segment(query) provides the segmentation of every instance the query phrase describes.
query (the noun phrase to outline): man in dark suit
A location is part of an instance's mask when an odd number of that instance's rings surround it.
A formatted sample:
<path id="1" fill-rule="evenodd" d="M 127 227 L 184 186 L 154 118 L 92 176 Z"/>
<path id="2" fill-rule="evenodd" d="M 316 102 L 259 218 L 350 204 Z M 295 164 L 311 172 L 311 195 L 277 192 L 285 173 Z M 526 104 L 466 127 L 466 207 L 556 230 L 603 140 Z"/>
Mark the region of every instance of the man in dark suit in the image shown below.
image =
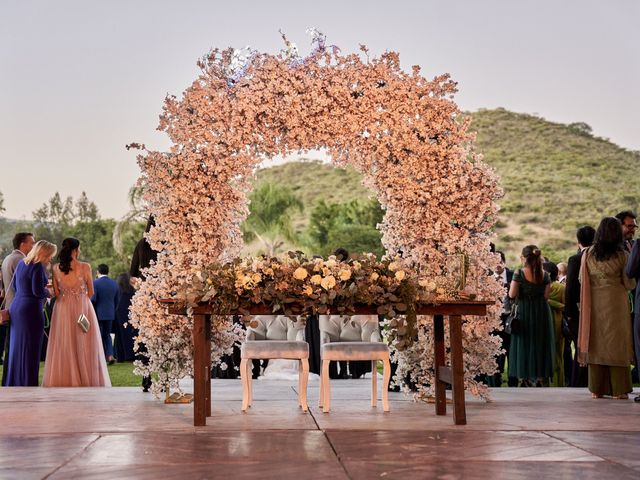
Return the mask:
<path id="1" fill-rule="evenodd" d="M 503 310 L 501 314 L 501 318 L 503 330 L 497 333 L 502 340 L 502 349 L 506 352 L 497 356 L 498 371 L 494 374 L 493 378 L 489 378 L 489 385 L 495 387 L 500 387 L 502 384 L 502 376 L 505 369 L 505 363 L 508 358 L 511 340 L 511 335 L 504 331 L 506 320 L 511 308 L 511 300 L 508 295 L 509 288 L 514 272 L 506 267 L 506 261 L 504 253 L 500 251 L 495 251 L 501 256 L 502 262 L 496 269 L 494 276 L 501 282 L 505 289 L 505 293 L 503 301 Z M 518 381 L 517 377 L 508 377 L 508 387 L 517 387 Z"/>
<path id="2" fill-rule="evenodd" d="M 633 383 L 638 383 L 639 379 L 638 353 L 640 352 L 640 339 L 638 330 L 640 326 L 638 323 L 637 308 L 638 306 L 636 293 L 640 293 L 640 289 L 636 288 L 630 292 L 630 299 L 632 306 L 631 318 L 635 355 L 634 367 L 632 371 L 632 379 Z M 624 246 L 625 250 L 631 254 L 635 243 L 634 237 L 638 227 L 635 213 L 628 210 L 617 213 L 616 218 L 621 222 Z M 640 276 L 638 273 L 638 265 L 628 265 L 627 270 L 633 272 L 630 277 L 638 280 Z M 637 263 L 636 258 L 633 263 Z"/>
<path id="3" fill-rule="evenodd" d="M 115 362 L 114 358 L 113 345 L 111 337 L 112 326 L 115 319 L 120 294 L 118 285 L 115 281 L 108 277 L 109 267 L 104 264 L 99 264 L 98 269 L 97 278 L 94 282 L 94 294 L 91 300 L 94 306 L 100 329 L 104 352 L 109 366 Z"/>
<path id="4" fill-rule="evenodd" d="M 640 288 L 636 287 L 634 297 L 634 308 L 633 317 L 634 315 L 633 328 L 634 350 L 635 356 L 635 365 L 634 372 L 637 377 L 640 367 L 638 363 L 640 359 Z M 633 245 L 626 267 L 626 275 L 639 281 L 640 281 L 640 242 L 636 241 Z M 636 402 L 640 402 L 640 394 L 635 399 Z"/>
<path id="5" fill-rule="evenodd" d="M 567 270 L 565 296 L 565 305 L 564 314 L 568 324 L 570 342 L 574 342 L 574 348 L 577 355 L 576 343 L 578 338 L 579 318 L 580 290 L 579 276 L 582 254 L 587 248 L 593 244 L 595 233 L 595 229 L 590 226 L 583 226 L 578 229 L 576 233 L 579 248 L 577 253 L 569 258 L 567 264 Z M 570 378 L 568 383 L 570 387 L 587 387 L 588 383 L 588 372 L 586 367 L 580 367 L 576 356 L 574 356 Z"/>

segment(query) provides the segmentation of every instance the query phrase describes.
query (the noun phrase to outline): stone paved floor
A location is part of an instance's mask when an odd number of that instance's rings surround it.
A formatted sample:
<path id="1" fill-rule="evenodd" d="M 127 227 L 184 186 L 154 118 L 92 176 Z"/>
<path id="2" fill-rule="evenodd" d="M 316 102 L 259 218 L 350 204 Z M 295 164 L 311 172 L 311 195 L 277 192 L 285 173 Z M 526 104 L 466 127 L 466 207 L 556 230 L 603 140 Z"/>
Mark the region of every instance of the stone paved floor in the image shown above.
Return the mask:
<path id="1" fill-rule="evenodd" d="M 213 414 L 206 427 L 192 427 L 192 405 L 167 405 L 134 388 L 84 389 L 0 388 L 0 479 L 98 479 L 125 478 L 158 479 L 254 478 L 355 479 L 391 478 L 502 479 L 523 478 L 640 479 L 640 405 L 630 401 L 592 400 L 585 389 L 495 389 L 490 404 L 468 398 L 467 411 L 468 425 L 460 427 L 452 424 L 451 412 L 445 417 L 436 417 L 433 405 L 414 403 L 400 394 L 391 394 L 391 413 L 369 407 L 369 380 L 332 381 L 332 412 L 324 415 L 317 407 L 317 383 L 309 385 L 310 414 L 304 414 L 297 408 L 295 386 L 285 381 L 255 381 L 253 406 L 247 414 L 240 412 L 241 387 L 239 381 L 213 380 Z"/>

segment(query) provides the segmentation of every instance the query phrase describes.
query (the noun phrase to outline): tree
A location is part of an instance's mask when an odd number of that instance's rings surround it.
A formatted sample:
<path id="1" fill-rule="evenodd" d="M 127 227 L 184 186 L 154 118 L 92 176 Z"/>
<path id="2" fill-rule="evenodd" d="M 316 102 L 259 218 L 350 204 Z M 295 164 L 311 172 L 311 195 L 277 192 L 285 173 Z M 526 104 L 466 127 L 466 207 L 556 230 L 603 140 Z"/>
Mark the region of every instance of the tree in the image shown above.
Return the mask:
<path id="1" fill-rule="evenodd" d="M 89 199 L 85 191 L 80 196 L 75 202 L 72 196 L 63 199 L 57 191 L 52 197 L 33 213 L 33 229 L 37 239 L 45 239 L 55 243 L 60 249 L 64 237 L 76 237 L 81 243 L 82 260 L 91 263 L 94 269 L 98 264 L 103 263 L 108 264 L 114 274 L 128 270 L 130 259 L 119 256 L 116 252 L 112 240 L 116 222 L 111 219 L 101 219 L 98 209 L 94 202 Z"/>
<path id="2" fill-rule="evenodd" d="M 356 200 L 346 203 L 327 204 L 323 199 L 317 203 L 311 212 L 309 224 L 306 231 L 307 243 L 314 253 L 325 255 L 330 255 L 337 247 L 342 247 L 354 253 L 371 252 L 379 256 L 383 254 L 384 250 L 381 243 L 381 235 L 376 226 L 383 221 L 384 212 L 376 199 L 365 202 Z"/>
<path id="3" fill-rule="evenodd" d="M 142 237 L 145 228 L 148 215 L 148 208 L 144 201 L 143 196 L 144 191 L 142 187 L 135 185 L 130 188 L 128 196 L 129 202 L 129 211 L 116 224 L 113 230 L 112 241 L 115 252 L 122 261 L 126 263 L 130 263 L 132 254 L 136 244 Z"/>
<path id="4" fill-rule="evenodd" d="M 88 199 L 86 192 L 83 191 L 79 199 L 75 203 L 75 220 L 78 222 L 90 222 L 98 220 L 100 218 L 96 204 Z"/>
<path id="5" fill-rule="evenodd" d="M 359 253 L 373 253 L 380 258 L 384 253 L 384 249 L 381 243 L 381 234 L 377 229 L 369 225 L 353 224 L 341 224 L 330 231 L 327 244 L 323 253 L 327 255 L 331 254 L 336 248 L 341 247 L 354 254 Z"/>
<path id="6" fill-rule="evenodd" d="M 593 131 L 591 126 L 584 122 L 575 122 L 568 125 L 568 128 L 579 134 L 587 136 L 591 136 Z"/>
<path id="7" fill-rule="evenodd" d="M 4 202 L 4 197 L 1 191 L 0 193 L 0 213 L 3 213 L 5 211 Z"/>
<path id="8" fill-rule="evenodd" d="M 51 198 L 38 209 L 32 212 L 34 223 L 34 227 L 36 238 L 41 239 L 46 239 L 59 246 L 65 237 L 65 233 L 71 226 L 75 217 L 73 198 L 70 196 L 63 200 L 57 191 Z"/>
<path id="9" fill-rule="evenodd" d="M 247 241 L 257 238 L 264 248 L 267 255 L 274 256 L 286 241 L 295 242 L 297 238 L 292 225 L 292 212 L 303 210 L 303 204 L 300 200 L 289 188 L 265 182 L 257 186 L 249 195 L 250 205 L 250 213 L 243 225 L 243 232 Z"/>

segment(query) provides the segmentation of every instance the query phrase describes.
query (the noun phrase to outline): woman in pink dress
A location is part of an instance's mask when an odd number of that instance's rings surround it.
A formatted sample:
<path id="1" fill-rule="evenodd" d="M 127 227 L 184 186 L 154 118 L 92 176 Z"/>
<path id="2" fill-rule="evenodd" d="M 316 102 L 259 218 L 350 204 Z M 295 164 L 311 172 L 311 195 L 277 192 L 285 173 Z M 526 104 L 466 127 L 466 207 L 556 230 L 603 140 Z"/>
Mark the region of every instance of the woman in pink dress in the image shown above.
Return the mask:
<path id="1" fill-rule="evenodd" d="M 53 267 L 53 285 L 56 298 L 52 316 L 50 334 L 44 372 L 43 386 L 50 387 L 111 386 L 104 354 L 99 327 L 94 309 L 90 299 L 93 294 L 93 284 L 90 264 L 78 261 L 80 242 L 74 238 L 66 238 L 62 244 L 62 248 L 58 257 L 60 263 Z M 90 325 L 86 333 L 78 323 L 78 319 L 84 313 Z"/>

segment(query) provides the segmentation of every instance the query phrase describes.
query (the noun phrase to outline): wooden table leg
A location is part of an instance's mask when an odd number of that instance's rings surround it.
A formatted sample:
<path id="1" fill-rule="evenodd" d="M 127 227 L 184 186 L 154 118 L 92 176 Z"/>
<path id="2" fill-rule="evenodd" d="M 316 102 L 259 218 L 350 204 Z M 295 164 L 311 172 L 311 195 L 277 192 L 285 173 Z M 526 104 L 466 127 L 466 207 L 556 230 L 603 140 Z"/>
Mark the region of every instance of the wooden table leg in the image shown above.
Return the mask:
<path id="1" fill-rule="evenodd" d="M 193 362 L 194 384 L 194 426 L 206 426 L 206 411 L 207 366 L 210 361 L 210 356 L 207 360 L 206 335 L 206 316 L 202 314 L 194 314 L 193 339 Z"/>
<path id="2" fill-rule="evenodd" d="M 207 380 L 205 393 L 206 395 L 206 416 L 209 417 L 211 416 L 211 378 L 212 374 L 211 355 L 211 345 L 212 335 L 211 331 L 212 321 L 212 316 L 208 314 L 205 317 L 205 321 L 206 343 L 205 348 L 206 352 L 205 355 L 207 360 L 206 375 Z"/>
<path id="3" fill-rule="evenodd" d="M 443 315 L 438 314 L 434 316 L 434 359 L 435 381 L 435 390 L 436 412 L 437 415 L 446 415 L 446 385 L 440 377 L 440 367 L 445 365 L 445 351 L 444 330 Z"/>
<path id="4" fill-rule="evenodd" d="M 455 425 L 466 425 L 466 412 L 464 382 L 464 369 L 462 339 L 462 317 L 459 315 L 449 315 L 450 333 L 451 352 L 452 374 L 452 391 L 454 407 L 453 417 Z"/>

